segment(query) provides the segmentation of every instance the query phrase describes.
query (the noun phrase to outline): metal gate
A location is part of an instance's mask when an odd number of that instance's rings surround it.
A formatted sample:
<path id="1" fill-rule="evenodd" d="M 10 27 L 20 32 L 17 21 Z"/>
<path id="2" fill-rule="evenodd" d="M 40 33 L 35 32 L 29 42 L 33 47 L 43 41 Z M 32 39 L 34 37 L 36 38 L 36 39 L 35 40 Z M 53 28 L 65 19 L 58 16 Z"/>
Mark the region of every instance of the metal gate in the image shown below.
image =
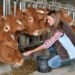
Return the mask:
<path id="1" fill-rule="evenodd" d="M 30 48 L 43 44 L 43 43 L 45 40 L 50 38 L 50 32 L 46 32 L 48 33 L 38 36 L 31 36 L 27 34 L 24 33 L 19 35 L 19 40 L 18 38 L 19 46 L 19 47 L 21 51 L 22 52 L 26 51 L 26 49 Z"/>

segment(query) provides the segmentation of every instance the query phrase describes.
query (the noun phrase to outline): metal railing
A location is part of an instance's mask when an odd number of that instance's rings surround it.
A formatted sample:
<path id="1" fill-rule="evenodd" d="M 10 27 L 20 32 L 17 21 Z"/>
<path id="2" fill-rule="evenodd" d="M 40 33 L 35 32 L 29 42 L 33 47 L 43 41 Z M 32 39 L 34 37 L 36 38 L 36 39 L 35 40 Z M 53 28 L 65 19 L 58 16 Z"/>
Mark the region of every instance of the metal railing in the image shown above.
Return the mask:
<path id="1" fill-rule="evenodd" d="M 47 32 L 47 33 L 40 36 L 31 36 L 27 34 L 23 33 L 25 34 L 20 34 L 19 37 L 19 41 L 18 39 L 20 49 L 24 49 L 25 48 L 37 46 L 43 44 L 44 41 L 50 38 L 50 32 Z"/>

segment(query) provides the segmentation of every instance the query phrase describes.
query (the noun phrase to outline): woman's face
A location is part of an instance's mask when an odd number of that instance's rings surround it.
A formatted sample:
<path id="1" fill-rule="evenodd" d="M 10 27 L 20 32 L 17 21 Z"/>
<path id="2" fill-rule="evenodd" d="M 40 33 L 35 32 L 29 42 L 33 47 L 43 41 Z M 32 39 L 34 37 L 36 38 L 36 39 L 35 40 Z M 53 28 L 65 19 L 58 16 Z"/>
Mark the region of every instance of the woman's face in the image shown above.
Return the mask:
<path id="1" fill-rule="evenodd" d="M 47 21 L 51 27 L 52 26 L 53 26 L 55 22 L 54 18 L 50 16 L 47 16 Z"/>

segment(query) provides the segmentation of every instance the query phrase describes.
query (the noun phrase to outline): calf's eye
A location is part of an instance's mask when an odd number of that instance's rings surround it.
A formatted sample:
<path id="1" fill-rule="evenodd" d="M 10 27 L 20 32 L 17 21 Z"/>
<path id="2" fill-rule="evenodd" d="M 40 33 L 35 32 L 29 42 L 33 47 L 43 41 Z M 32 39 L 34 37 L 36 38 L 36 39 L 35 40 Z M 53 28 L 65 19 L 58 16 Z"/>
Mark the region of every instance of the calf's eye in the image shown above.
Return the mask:
<path id="1" fill-rule="evenodd" d="M 6 33 L 7 32 L 10 30 L 10 26 L 9 25 L 5 25 L 3 29 Z"/>

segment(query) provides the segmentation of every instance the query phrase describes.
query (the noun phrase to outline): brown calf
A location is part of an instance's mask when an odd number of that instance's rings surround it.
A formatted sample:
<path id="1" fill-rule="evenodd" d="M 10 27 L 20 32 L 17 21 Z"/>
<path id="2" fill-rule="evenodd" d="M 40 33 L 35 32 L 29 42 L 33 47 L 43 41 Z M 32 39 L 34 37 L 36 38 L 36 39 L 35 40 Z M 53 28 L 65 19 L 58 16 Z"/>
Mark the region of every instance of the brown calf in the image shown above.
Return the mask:
<path id="1" fill-rule="evenodd" d="M 17 18 L 18 18 L 20 22 L 22 22 L 25 28 L 25 33 L 29 33 L 27 34 L 36 36 L 40 35 L 44 32 L 48 30 L 47 28 L 49 28 L 49 27 L 46 21 L 47 14 L 47 10 L 42 9 L 28 8 L 27 10 L 20 12 L 17 13 Z"/>
<path id="2" fill-rule="evenodd" d="M 5 21 L 4 23 L 2 19 L 0 19 L 1 20 L 0 25 L 0 62 L 11 64 L 15 65 L 16 66 L 17 65 L 18 66 L 22 65 L 24 60 L 18 48 L 18 44 L 14 37 L 14 35 L 10 33 L 11 29 L 10 25 L 5 23 Z"/>

